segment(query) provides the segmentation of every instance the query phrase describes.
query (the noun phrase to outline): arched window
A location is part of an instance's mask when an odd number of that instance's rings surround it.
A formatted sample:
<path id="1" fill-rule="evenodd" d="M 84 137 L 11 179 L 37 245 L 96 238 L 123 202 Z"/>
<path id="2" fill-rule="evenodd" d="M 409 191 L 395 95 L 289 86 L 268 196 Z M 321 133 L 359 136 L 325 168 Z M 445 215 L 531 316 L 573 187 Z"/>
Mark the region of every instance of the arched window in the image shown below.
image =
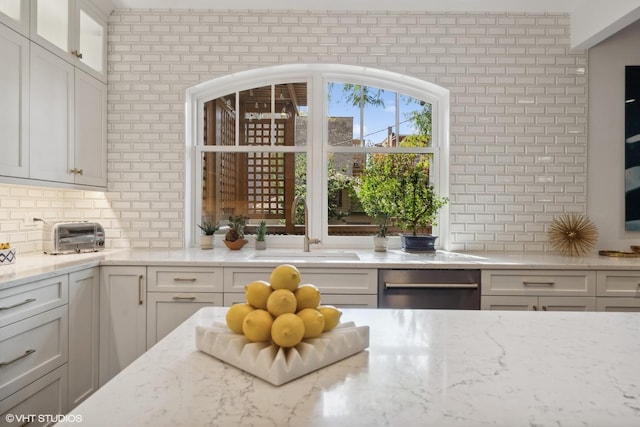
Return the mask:
<path id="1" fill-rule="evenodd" d="M 438 195 L 448 197 L 448 138 L 449 90 L 422 80 L 383 70 L 332 64 L 293 64 L 245 71 L 211 80 L 187 89 L 186 111 L 187 175 L 185 233 L 187 246 L 193 246 L 199 233 L 197 226 L 205 215 L 221 225 L 225 225 L 229 217 L 240 215 L 248 218 L 247 232 L 251 234 L 258 223 L 266 221 L 271 246 L 295 247 L 306 227 L 311 238 L 319 238 L 325 247 L 371 247 L 371 237 L 387 218 L 368 205 L 361 194 L 363 173 L 375 162 L 393 155 L 400 160 L 428 164 L 429 179 Z M 448 209 L 445 205 L 432 232 L 440 236 L 439 245 L 446 248 L 448 240 Z M 387 222 L 391 236 L 401 230 Z M 306 200 L 308 219 L 306 225 L 302 199 Z"/>

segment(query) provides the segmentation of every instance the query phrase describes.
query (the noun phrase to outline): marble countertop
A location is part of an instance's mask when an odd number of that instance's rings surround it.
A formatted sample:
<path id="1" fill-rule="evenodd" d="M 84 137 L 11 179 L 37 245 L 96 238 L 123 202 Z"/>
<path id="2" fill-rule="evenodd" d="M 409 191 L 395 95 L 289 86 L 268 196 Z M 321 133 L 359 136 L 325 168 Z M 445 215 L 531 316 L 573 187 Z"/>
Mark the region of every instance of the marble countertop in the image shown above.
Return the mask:
<path id="1" fill-rule="evenodd" d="M 204 250 L 197 248 L 166 250 L 160 249 L 135 249 L 109 250 L 93 253 L 50 255 L 37 253 L 17 255 L 15 264 L 0 266 L 0 289 L 56 274 L 99 265 L 201 266 L 216 267 L 272 267 L 281 263 L 291 263 L 299 267 L 338 268 L 417 268 L 421 269 L 440 268 L 519 269 L 640 270 L 640 258 L 616 258 L 593 255 L 576 257 L 539 253 L 461 252 L 438 251 L 434 253 L 407 253 L 395 248 L 386 252 L 375 252 L 370 249 L 316 249 L 306 254 L 299 248 L 276 248 L 259 251 L 246 247 L 238 251 L 233 251 L 223 248 Z"/>
<path id="2" fill-rule="evenodd" d="M 225 308 L 204 308 L 195 314 L 74 410 L 71 414 L 82 415 L 82 425 L 101 426 L 292 426 L 411 426 L 415 425 L 448 426 L 608 426 L 623 427 L 640 425 L 640 370 L 637 365 L 640 348 L 640 316 L 630 313 L 528 312 L 344 309 L 343 320 L 370 326 L 370 345 L 367 350 L 278 387 L 237 369 L 195 349 L 195 326 L 224 320 Z"/>

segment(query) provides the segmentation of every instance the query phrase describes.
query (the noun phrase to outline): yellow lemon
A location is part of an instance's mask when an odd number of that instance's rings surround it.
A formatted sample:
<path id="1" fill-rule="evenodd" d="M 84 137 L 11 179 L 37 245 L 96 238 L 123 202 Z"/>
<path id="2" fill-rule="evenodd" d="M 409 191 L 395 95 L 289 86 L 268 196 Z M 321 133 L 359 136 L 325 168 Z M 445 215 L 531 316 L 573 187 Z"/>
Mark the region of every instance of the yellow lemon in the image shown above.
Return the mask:
<path id="1" fill-rule="evenodd" d="M 295 292 L 295 296 L 297 301 L 297 310 L 301 310 L 305 308 L 317 308 L 320 303 L 321 297 L 321 293 L 315 285 L 309 284 L 299 285 Z"/>
<path id="2" fill-rule="evenodd" d="M 245 286 L 245 296 L 246 302 L 255 308 L 260 309 L 266 309 L 267 300 L 273 289 L 268 283 L 264 281 L 258 280 L 251 283 Z"/>
<path id="3" fill-rule="evenodd" d="M 287 264 L 282 264 L 273 269 L 270 278 L 271 287 L 275 290 L 280 289 L 287 289 L 293 292 L 296 290 L 300 282 L 300 273 L 295 266 Z"/>
<path id="4" fill-rule="evenodd" d="M 302 340 L 305 331 L 304 324 L 301 318 L 294 314 L 290 313 L 286 313 L 277 317 L 273 322 L 271 333 L 271 337 L 274 343 L 282 347 L 292 347 L 298 344 Z"/>
<path id="5" fill-rule="evenodd" d="M 243 334 L 242 327 L 243 321 L 245 316 L 254 309 L 251 305 L 243 303 L 239 303 L 231 306 L 228 311 L 226 315 L 226 323 L 229 328 L 234 332 L 239 334 Z"/>
<path id="6" fill-rule="evenodd" d="M 329 331 L 336 327 L 339 323 L 342 312 L 335 307 L 330 305 L 318 306 L 318 311 L 323 314 L 325 322 L 323 332 Z"/>
<path id="7" fill-rule="evenodd" d="M 303 338 L 315 338 L 321 335 L 324 329 L 325 323 L 324 315 L 315 308 L 305 308 L 295 314 L 303 321 L 305 331 Z"/>
<path id="8" fill-rule="evenodd" d="M 267 302 L 267 311 L 275 317 L 285 313 L 295 313 L 296 309 L 296 299 L 294 294 L 290 290 L 284 289 L 279 289 L 273 291 L 269 296 Z"/>
<path id="9" fill-rule="evenodd" d="M 256 309 L 245 315 L 242 325 L 242 331 L 246 338 L 254 342 L 268 341 L 271 334 L 271 329 L 273 322 L 273 317 L 266 310 Z"/>

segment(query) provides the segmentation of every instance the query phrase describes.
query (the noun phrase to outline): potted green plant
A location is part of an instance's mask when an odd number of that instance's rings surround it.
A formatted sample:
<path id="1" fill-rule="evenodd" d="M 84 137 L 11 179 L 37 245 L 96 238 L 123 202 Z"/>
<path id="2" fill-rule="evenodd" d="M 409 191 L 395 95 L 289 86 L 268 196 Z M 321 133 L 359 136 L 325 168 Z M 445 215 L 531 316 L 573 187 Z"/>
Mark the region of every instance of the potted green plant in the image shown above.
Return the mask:
<path id="1" fill-rule="evenodd" d="M 409 232 L 401 234 L 401 248 L 408 252 L 417 252 L 434 251 L 437 237 L 420 231 L 435 224 L 438 212 L 448 200 L 438 196 L 429 181 L 429 164 L 427 158 L 419 154 L 374 154 L 367 160 L 367 166 L 356 182 L 355 190 L 363 208 L 368 215 L 374 218 L 383 219 L 384 228 L 379 228 L 379 233 L 386 233 L 387 220 L 391 219 L 393 224 Z"/>
<path id="2" fill-rule="evenodd" d="M 202 232 L 200 240 L 200 247 L 204 250 L 209 249 L 213 249 L 213 244 L 214 234 L 219 228 L 211 219 L 210 215 L 203 215 L 202 223 L 197 225 Z"/>
<path id="3" fill-rule="evenodd" d="M 229 216 L 228 228 L 229 227 L 225 234 L 224 242 L 227 247 L 232 250 L 238 250 L 242 248 L 248 241 L 244 237 L 244 230 L 246 226 L 246 217 L 240 215 L 236 216 Z"/>
<path id="4" fill-rule="evenodd" d="M 256 236 L 255 249 L 258 250 L 262 250 L 266 249 L 266 239 L 267 225 L 265 221 L 261 221 L 258 226 L 256 230 Z"/>

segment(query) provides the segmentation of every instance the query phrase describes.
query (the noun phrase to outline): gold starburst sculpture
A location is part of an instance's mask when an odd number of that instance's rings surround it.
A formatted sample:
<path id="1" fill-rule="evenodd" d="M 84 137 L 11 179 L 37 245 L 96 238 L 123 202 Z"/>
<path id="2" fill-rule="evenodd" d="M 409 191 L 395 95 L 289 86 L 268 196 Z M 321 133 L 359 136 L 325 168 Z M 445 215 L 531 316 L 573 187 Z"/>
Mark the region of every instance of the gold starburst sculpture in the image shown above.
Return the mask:
<path id="1" fill-rule="evenodd" d="M 598 232 L 597 228 L 586 216 L 579 214 L 565 214 L 553 220 L 549 227 L 548 234 L 550 242 L 554 249 L 565 255 L 582 255 L 586 254 L 594 247 L 598 237 Z"/>

